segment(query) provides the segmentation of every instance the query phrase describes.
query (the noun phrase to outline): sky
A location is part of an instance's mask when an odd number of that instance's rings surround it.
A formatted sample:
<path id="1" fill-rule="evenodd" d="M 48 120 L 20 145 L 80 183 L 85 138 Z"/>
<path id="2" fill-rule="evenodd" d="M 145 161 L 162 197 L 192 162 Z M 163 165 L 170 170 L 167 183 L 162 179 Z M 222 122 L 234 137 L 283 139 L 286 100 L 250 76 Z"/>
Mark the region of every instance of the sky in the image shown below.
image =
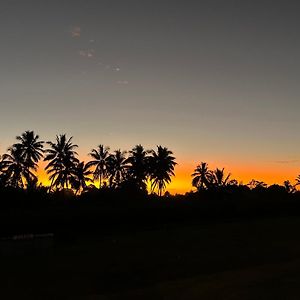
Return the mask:
<path id="1" fill-rule="evenodd" d="M 293 180 L 300 172 L 300 141 L 298 137 L 300 126 L 300 59 L 300 1 L 249 1 L 237 0 L 217 1 L 111 0 L 59 1 L 1 0 L 0 26 L 0 153 L 5 152 L 16 136 L 29 129 L 39 134 L 44 141 L 53 140 L 56 134 L 67 133 L 80 146 L 79 152 L 82 159 L 87 160 L 87 153 L 99 144 L 109 145 L 111 149 L 130 150 L 135 144 L 143 144 L 147 149 L 162 145 L 172 150 L 177 159 L 176 176 L 169 188 L 170 192 L 183 192 L 191 190 L 191 172 L 202 161 L 207 162 L 211 168 L 222 167 L 240 181 L 246 183 L 252 179 L 263 180 L 270 184 L 288 179 Z"/>

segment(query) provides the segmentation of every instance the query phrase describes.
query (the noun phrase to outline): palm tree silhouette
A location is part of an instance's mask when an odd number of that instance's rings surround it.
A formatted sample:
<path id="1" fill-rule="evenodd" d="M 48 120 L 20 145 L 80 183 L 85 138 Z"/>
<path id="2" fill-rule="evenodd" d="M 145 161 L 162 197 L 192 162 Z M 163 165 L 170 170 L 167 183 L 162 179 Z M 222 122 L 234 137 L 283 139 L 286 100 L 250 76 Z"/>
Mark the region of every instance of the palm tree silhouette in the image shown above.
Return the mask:
<path id="1" fill-rule="evenodd" d="M 38 165 L 39 160 L 42 159 L 44 151 L 43 148 L 43 144 L 44 142 L 39 140 L 39 135 L 37 135 L 32 131 L 26 131 L 19 136 L 15 137 L 20 142 L 13 145 L 13 147 L 21 148 L 19 149 L 21 157 L 28 174 L 30 173 L 30 169 L 37 171 Z M 37 178 L 35 175 L 32 179 L 36 182 Z"/>
<path id="2" fill-rule="evenodd" d="M 30 170 L 30 169 L 26 167 L 22 156 L 23 150 L 20 145 L 14 145 L 8 149 L 8 153 L 4 154 L 1 161 L 1 168 L 3 176 L 3 179 L 6 185 L 9 185 L 15 188 L 19 187 L 24 188 L 23 178 L 28 182 L 37 177 Z"/>
<path id="3" fill-rule="evenodd" d="M 87 163 L 87 168 L 95 167 L 93 174 L 94 181 L 99 179 L 99 188 L 103 187 L 102 186 L 102 180 L 107 178 L 107 171 L 108 159 L 110 154 L 109 153 L 110 148 L 100 144 L 97 149 L 92 149 L 90 153 L 88 154 L 94 159 Z"/>
<path id="4" fill-rule="evenodd" d="M 216 170 L 215 170 L 211 173 L 210 180 L 209 180 L 213 186 L 218 187 L 223 187 L 229 184 L 230 180 L 229 181 L 231 174 L 230 172 L 226 177 L 224 170 L 224 168 L 222 169 L 216 168 Z"/>
<path id="5" fill-rule="evenodd" d="M 129 164 L 128 170 L 128 174 L 131 180 L 133 180 L 138 187 L 139 189 L 146 190 L 146 183 L 147 177 L 149 173 L 149 151 L 145 150 L 143 146 L 139 144 L 134 147 L 129 153 L 130 153 L 127 161 Z"/>
<path id="6" fill-rule="evenodd" d="M 43 148 L 43 141 L 39 141 L 39 135 L 37 135 L 32 131 L 26 131 L 19 136 L 15 138 L 20 142 L 13 145 L 20 145 L 22 152 L 22 156 L 25 163 L 26 164 L 30 166 L 30 165 L 38 163 L 38 162 L 43 156 L 44 151 Z"/>
<path id="7" fill-rule="evenodd" d="M 112 187 L 118 187 L 122 181 L 126 178 L 128 166 L 128 161 L 126 157 L 126 151 L 122 151 L 119 149 L 114 152 L 114 154 L 111 154 L 108 158 L 107 170 L 109 178 L 109 186 Z"/>
<path id="8" fill-rule="evenodd" d="M 204 162 L 200 162 L 202 163 L 198 165 L 197 166 L 192 175 L 193 177 L 192 182 L 192 186 L 196 187 L 198 191 L 209 187 L 209 179 L 211 175 L 211 171 L 208 168 L 208 164 Z"/>
<path id="9" fill-rule="evenodd" d="M 168 148 L 160 146 L 157 146 L 157 152 L 154 150 L 151 151 L 150 164 L 150 175 L 151 187 L 152 193 L 157 188 L 159 197 L 162 195 L 162 191 L 166 188 L 166 184 L 171 183 L 171 176 L 174 176 L 174 169 L 176 164 L 175 159 L 172 155 L 172 151 L 168 150 Z"/>
<path id="10" fill-rule="evenodd" d="M 83 191 L 87 189 L 87 184 L 88 182 L 92 182 L 92 180 L 89 176 L 92 174 L 93 174 L 89 169 L 89 167 L 83 162 L 79 162 L 75 167 L 71 181 L 72 187 L 76 190 L 76 194 L 83 190 Z"/>
<path id="11" fill-rule="evenodd" d="M 78 155 L 75 149 L 79 146 L 72 143 L 72 136 L 68 140 L 65 134 L 60 135 L 56 136 L 56 142 L 46 142 L 51 147 L 45 151 L 46 155 L 44 159 L 45 161 L 49 161 L 48 165 L 45 168 L 51 182 L 49 190 L 51 191 L 53 187 L 60 188 L 69 188 L 70 184 L 75 176 L 75 170 L 76 166 L 79 162 L 76 156 Z"/>

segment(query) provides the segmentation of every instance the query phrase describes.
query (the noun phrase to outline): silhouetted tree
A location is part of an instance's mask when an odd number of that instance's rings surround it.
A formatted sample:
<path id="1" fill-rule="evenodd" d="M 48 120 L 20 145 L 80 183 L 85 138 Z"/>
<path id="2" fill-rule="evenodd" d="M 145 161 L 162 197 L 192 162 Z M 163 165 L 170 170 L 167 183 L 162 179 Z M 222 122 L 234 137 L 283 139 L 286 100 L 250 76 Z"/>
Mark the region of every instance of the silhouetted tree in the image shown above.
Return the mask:
<path id="1" fill-rule="evenodd" d="M 141 145 L 137 145 L 128 153 L 130 153 L 128 158 L 127 161 L 129 163 L 128 170 L 128 174 L 130 178 L 130 180 L 136 184 L 138 188 L 142 190 L 146 190 L 146 185 L 147 177 L 149 173 L 149 151 L 145 150 L 143 146 Z"/>
<path id="2" fill-rule="evenodd" d="M 80 162 L 74 167 L 73 175 L 71 180 L 72 188 L 74 188 L 76 190 L 76 194 L 83 190 L 83 191 L 87 189 L 87 183 L 92 182 L 92 180 L 89 176 L 92 174 L 93 174 L 89 169 L 89 168 L 84 162 Z"/>
<path id="3" fill-rule="evenodd" d="M 192 175 L 193 177 L 192 182 L 192 186 L 196 187 L 198 191 L 209 187 L 209 182 L 208 180 L 211 175 L 211 171 L 208 168 L 208 164 L 204 162 L 200 162 L 202 163 L 198 165 L 197 166 Z"/>
<path id="4" fill-rule="evenodd" d="M 296 192 L 296 190 L 295 186 L 292 185 L 289 180 L 285 180 L 287 181 L 284 181 L 283 185 L 287 193 L 292 193 Z"/>
<path id="5" fill-rule="evenodd" d="M 157 146 L 157 152 L 154 150 L 151 151 L 151 156 L 149 160 L 150 162 L 150 175 L 151 187 L 152 193 L 157 188 L 159 197 L 162 195 L 162 191 L 166 188 L 166 184 L 171 183 L 171 177 L 175 175 L 174 172 L 175 165 L 177 164 L 175 161 L 175 157 L 172 156 L 173 153 L 165 147 Z"/>
<path id="6" fill-rule="evenodd" d="M 299 174 L 295 180 L 296 181 L 295 186 L 296 188 L 299 184 L 300 186 L 300 176 Z"/>
<path id="7" fill-rule="evenodd" d="M 34 178 L 35 176 L 25 165 L 22 155 L 23 151 L 20 145 L 14 145 L 8 149 L 8 153 L 4 154 L 1 161 L 2 179 L 6 185 L 11 186 L 15 188 L 19 187 L 24 189 L 24 183 L 23 178 L 28 182 L 30 181 L 30 178 Z"/>
<path id="8" fill-rule="evenodd" d="M 276 184 L 274 184 L 270 185 L 267 189 L 267 191 L 270 193 L 274 193 L 272 194 L 276 197 L 281 196 L 286 194 L 286 188 L 284 186 Z"/>
<path id="9" fill-rule="evenodd" d="M 76 156 L 78 155 L 75 149 L 79 146 L 72 143 L 72 137 L 67 139 L 65 134 L 56 136 L 56 142 L 46 142 L 51 147 L 45 151 L 46 155 L 44 160 L 49 162 L 45 169 L 49 175 L 49 178 L 51 182 L 50 187 L 50 191 L 53 187 L 60 188 L 69 188 L 72 181 L 75 176 L 75 172 L 76 166 L 79 162 Z"/>
<path id="10" fill-rule="evenodd" d="M 107 169 L 107 171 L 109 179 L 109 186 L 112 187 L 118 187 L 122 181 L 126 178 L 128 167 L 128 161 L 126 157 L 126 151 L 122 151 L 119 149 L 120 150 L 116 150 L 113 155 L 112 153 L 108 158 Z"/>
<path id="11" fill-rule="evenodd" d="M 265 182 L 256 180 L 254 179 L 252 179 L 247 185 L 251 190 L 256 189 L 263 189 L 267 188 L 267 184 Z"/>
<path id="12" fill-rule="evenodd" d="M 227 186 L 230 182 L 230 180 L 229 180 L 231 175 L 230 173 L 226 176 L 224 171 L 224 167 L 223 169 L 215 168 L 217 169 L 212 172 L 211 172 L 208 180 L 210 185 L 216 187 L 223 187 Z"/>
<path id="13" fill-rule="evenodd" d="M 39 135 L 37 135 L 32 131 L 26 131 L 19 136 L 15 138 L 20 142 L 13 145 L 15 146 L 19 145 L 21 149 L 22 153 L 21 155 L 23 159 L 26 166 L 30 167 L 37 164 L 39 160 L 43 157 L 43 144 L 44 142 L 39 140 Z"/>
<path id="14" fill-rule="evenodd" d="M 109 152 L 110 148 L 100 144 L 97 149 L 92 149 L 92 150 L 89 154 L 92 158 L 94 160 L 89 161 L 87 164 L 87 168 L 95 167 L 94 171 L 93 172 L 93 176 L 94 180 L 99 180 L 99 188 L 103 187 L 102 186 L 102 180 L 107 178 L 107 168 L 109 156 Z"/>
<path id="15" fill-rule="evenodd" d="M 43 149 L 43 144 L 44 142 L 39 140 L 39 135 L 37 135 L 32 131 L 26 131 L 19 136 L 15 137 L 20 143 L 15 143 L 12 147 L 19 148 L 21 158 L 19 158 L 23 161 L 24 167 L 28 171 L 25 173 L 32 175 L 27 178 L 27 184 L 31 185 L 35 182 L 37 184 L 37 177 L 31 171 L 37 171 L 38 165 L 39 160 L 42 159 L 44 150 Z M 28 180 L 32 180 L 34 182 L 30 182 Z"/>

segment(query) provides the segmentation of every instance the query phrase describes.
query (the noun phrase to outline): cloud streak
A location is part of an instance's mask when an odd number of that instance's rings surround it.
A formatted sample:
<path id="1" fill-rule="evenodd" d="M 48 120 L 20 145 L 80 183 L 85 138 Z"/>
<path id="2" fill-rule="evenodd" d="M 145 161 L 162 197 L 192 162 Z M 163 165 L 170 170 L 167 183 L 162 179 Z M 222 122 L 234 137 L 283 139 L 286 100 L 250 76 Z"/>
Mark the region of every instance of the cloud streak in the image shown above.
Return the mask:
<path id="1" fill-rule="evenodd" d="M 130 83 L 126 80 L 119 80 L 121 81 L 117 81 L 117 84 L 126 85 Z"/>
<path id="2" fill-rule="evenodd" d="M 300 161 L 300 160 L 278 160 L 280 161 L 275 161 L 275 163 L 280 164 L 290 164 L 299 163 Z"/>

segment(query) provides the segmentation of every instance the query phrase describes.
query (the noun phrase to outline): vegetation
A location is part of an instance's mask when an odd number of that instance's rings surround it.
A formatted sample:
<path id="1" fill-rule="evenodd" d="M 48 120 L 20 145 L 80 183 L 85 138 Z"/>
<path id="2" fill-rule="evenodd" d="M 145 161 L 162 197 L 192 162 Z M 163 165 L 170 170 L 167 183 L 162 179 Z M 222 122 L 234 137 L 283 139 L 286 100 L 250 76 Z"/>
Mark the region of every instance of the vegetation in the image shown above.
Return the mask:
<path id="1" fill-rule="evenodd" d="M 298 175 L 294 185 L 288 180 L 281 185 L 276 184 L 269 186 L 264 182 L 252 179 L 248 184 L 237 183 L 223 168 L 210 169 L 207 163 L 203 162 L 197 165 L 192 175 L 191 182 L 195 190 L 184 195 L 172 195 L 164 192 L 175 174 L 176 161 L 171 150 L 160 145 L 154 150 L 147 150 L 141 145 L 137 145 L 127 152 L 119 149 L 111 152 L 108 146 L 100 144 L 89 153 L 91 160 L 87 162 L 80 161 L 77 152 L 78 146 L 73 142 L 73 138 L 62 134 L 56 136 L 55 141 L 44 142 L 32 131 L 25 131 L 0 159 L 0 235 L 9 232 L 32 230 L 61 230 L 72 225 L 72 230 L 97 230 L 102 227 L 124 227 L 139 224 L 139 226 L 169 222 L 190 222 L 207 219 L 219 219 L 231 217 L 252 217 L 288 214 L 296 214 L 300 209 L 300 193 L 297 189 L 300 181 Z M 38 164 L 43 159 L 46 163 L 45 169 L 49 177 L 50 185 L 46 187 L 39 183 L 37 175 Z"/>
<path id="2" fill-rule="evenodd" d="M 151 182 L 151 193 L 157 191 L 160 197 L 174 174 L 175 159 L 172 155 L 173 153 L 165 147 L 157 146 L 157 151 L 153 150 L 145 150 L 142 145 L 137 145 L 128 153 L 119 149 L 110 154 L 110 148 L 101 144 L 96 149 L 92 149 L 89 156 L 93 159 L 87 163 L 79 161 L 77 151 L 78 145 L 74 144 L 72 137 L 68 138 L 65 134 L 57 135 L 54 142 L 50 141 L 45 144 L 49 147 L 44 150 L 44 142 L 39 140 L 39 136 L 32 131 L 27 131 L 16 138 L 19 142 L 8 148 L 8 152 L 2 156 L 0 163 L 0 170 L 1 186 L 6 187 L 24 189 L 29 186 L 38 188 L 38 178 L 36 173 L 38 168 L 38 164 L 42 159 L 47 162 L 45 169 L 49 177 L 50 183 L 49 192 L 54 192 L 71 189 L 79 194 L 95 187 L 94 183 L 99 180 L 99 189 L 105 188 L 116 189 L 129 184 L 138 190 L 146 191 L 147 187 L 147 182 Z"/>
<path id="3" fill-rule="evenodd" d="M 97 149 L 92 149 L 91 153 L 89 155 L 94 159 L 87 163 L 87 167 L 89 168 L 91 167 L 95 167 L 93 173 L 93 180 L 98 180 L 99 178 L 99 188 L 101 188 L 103 179 L 107 179 L 108 173 L 107 167 L 108 167 L 109 156 L 109 152 L 110 148 L 100 144 Z"/>

